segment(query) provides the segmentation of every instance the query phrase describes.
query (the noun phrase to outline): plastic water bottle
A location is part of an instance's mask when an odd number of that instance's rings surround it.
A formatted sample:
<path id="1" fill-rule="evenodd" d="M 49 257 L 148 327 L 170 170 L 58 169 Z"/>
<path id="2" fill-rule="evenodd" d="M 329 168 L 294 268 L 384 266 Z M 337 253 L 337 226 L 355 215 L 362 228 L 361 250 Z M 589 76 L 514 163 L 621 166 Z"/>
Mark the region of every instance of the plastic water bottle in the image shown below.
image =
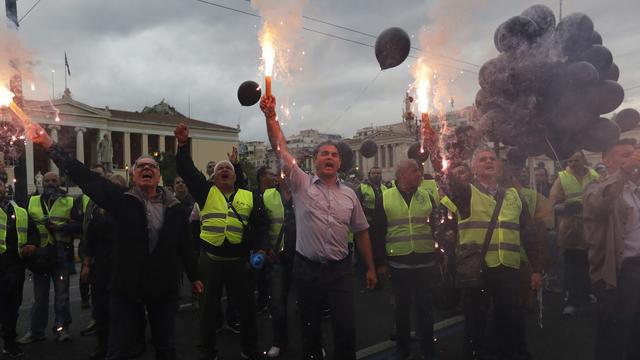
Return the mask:
<path id="1" fill-rule="evenodd" d="M 250 262 L 251 266 L 255 269 L 259 269 L 263 267 L 265 262 L 265 255 L 261 252 L 252 252 L 251 256 L 250 257 Z"/>

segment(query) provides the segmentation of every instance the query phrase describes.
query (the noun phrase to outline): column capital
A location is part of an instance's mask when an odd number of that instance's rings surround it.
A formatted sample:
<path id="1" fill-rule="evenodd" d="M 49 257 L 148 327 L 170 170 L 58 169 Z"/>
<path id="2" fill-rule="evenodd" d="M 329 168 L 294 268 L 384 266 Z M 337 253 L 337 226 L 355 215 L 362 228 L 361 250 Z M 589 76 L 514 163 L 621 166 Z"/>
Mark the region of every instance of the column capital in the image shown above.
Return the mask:
<path id="1" fill-rule="evenodd" d="M 61 126 L 59 125 L 49 125 L 48 128 L 52 130 L 61 130 Z"/>
<path id="2" fill-rule="evenodd" d="M 73 129 L 77 132 L 83 132 L 83 133 L 87 131 L 87 128 L 85 127 L 76 127 Z"/>

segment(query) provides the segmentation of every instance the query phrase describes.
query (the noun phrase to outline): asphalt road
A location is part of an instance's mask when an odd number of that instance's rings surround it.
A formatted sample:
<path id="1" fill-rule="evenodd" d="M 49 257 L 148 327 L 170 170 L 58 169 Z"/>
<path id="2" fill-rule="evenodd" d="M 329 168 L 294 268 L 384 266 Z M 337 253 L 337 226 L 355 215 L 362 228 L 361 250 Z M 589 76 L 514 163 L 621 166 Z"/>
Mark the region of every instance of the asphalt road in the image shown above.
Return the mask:
<path id="1" fill-rule="evenodd" d="M 592 304 L 585 305 L 574 317 L 569 318 L 561 316 L 562 304 L 561 295 L 554 293 L 545 293 L 544 328 L 538 326 L 537 315 L 531 314 L 528 319 L 528 345 L 534 359 L 547 360 L 591 360 L 595 330 L 595 310 Z M 388 339 L 393 330 L 393 308 L 388 290 L 378 290 L 365 293 L 356 292 L 357 346 L 359 359 L 391 359 L 394 343 Z M 57 343 L 52 332 L 48 334 L 47 340 L 24 346 L 27 359 L 64 360 L 87 359 L 95 344 L 95 336 L 82 337 L 79 332 L 90 322 L 90 310 L 81 310 L 77 274 L 71 277 L 71 305 L 73 322 L 70 328 L 72 340 L 64 343 Z M 439 359 L 461 359 L 463 318 L 453 313 L 445 314 L 437 311 L 435 326 Z M 195 305 L 176 312 L 176 330 L 178 355 L 178 359 L 198 359 L 197 342 L 199 312 Z M 295 300 L 292 294 L 289 308 L 290 344 L 287 352 L 281 359 L 298 359 L 300 352 L 300 345 Z M 240 349 L 239 336 L 226 331 L 219 333 L 220 359 L 239 359 Z M 28 278 L 25 284 L 25 296 L 18 324 L 19 337 L 28 329 L 29 309 L 32 302 L 33 285 Z M 271 336 L 271 327 L 268 315 L 262 313 L 258 320 L 260 343 L 265 350 L 270 346 Z M 330 329 L 331 319 L 326 319 L 324 337 L 327 351 L 327 358 L 331 360 L 332 339 Z M 139 359 L 154 359 L 153 346 L 149 342 L 146 353 Z M 51 326 L 53 309 L 51 305 L 49 326 Z"/>

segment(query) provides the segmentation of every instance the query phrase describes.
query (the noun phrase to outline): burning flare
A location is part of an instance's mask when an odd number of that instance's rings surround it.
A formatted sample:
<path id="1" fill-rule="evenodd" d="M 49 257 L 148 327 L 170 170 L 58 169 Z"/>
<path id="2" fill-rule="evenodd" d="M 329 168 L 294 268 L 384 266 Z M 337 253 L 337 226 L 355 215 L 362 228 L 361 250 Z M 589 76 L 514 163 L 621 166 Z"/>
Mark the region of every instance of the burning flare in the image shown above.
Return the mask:
<path id="1" fill-rule="evenodd" d="M 273 45 L 273 37 L 271 32 L 268 27 L 265 27 L 265 31 L 263 33 L 260 40 L 262 51 L 262 56 L 264 63 L 265 85 L 266 96 L 271 96 L 271 81 L 273 74 L 273 70 L 275 59 L 275 49 Z"/>

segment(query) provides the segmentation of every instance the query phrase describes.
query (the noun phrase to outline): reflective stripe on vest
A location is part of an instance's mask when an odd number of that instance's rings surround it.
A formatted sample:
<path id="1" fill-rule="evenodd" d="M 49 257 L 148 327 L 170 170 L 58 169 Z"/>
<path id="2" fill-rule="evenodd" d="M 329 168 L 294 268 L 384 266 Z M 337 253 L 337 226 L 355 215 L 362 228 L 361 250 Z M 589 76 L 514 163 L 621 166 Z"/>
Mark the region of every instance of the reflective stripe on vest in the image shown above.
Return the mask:
<path id="1" fill-rule="evenodd" d="M 18 242 L 17 247 L 18 255 L 22 258 L 21 251 L 23 246 L 27 243 L 28 223 L 28 215 L 26 210 L 18 206 L 15 202 L 11 201 L 11 205 L 13 206 L 16 225 L 17 238 Z M 0 254 L 5 253 L 7 248 L 6 244 L 7 228 L 7 223 L 8 219 L 7 215 L 3 209 L 0 209 Z"/>
<path id="2" fill-rule="evenodd" d="M 241 217 L 240 220 L 228 204 L 224 196 L 216 186 L 212 186 L 209 193 L 203 208 L 200 212 L 201 228 L 201 239 L 214 246 L 221 246 L 226 238 L 231 244 L 240 244 L 242 241 L 244 226 L 247 226 L 247 222 L 253 207 L 253 194 L 249 191 L 240 189 L 236 193 L 232 202 L 233 206 Z"/>
<path id="3" fill-rule="evenodd" d="M 508 188 L 505 192 L 505 196 L 491 240 L 485 257 L 485 261 L 488 267 L 495 267 L 502 265 L 512 268 L 519 269 L 521 257 L 520 228 L 519 218 L 522 211 L 522 204 L 515 188 Z M 470 216 L 466 219 L 458 219 L 460 250 L 468 247 L 481 249 L 483 244 L 487 229 L 497 202 L 493 197 L 478 190 L 475 186 L 471 185 L 471 203 Z"/>
<path id="4" fill-rule="evenodd" d="M 440 203 L 440 198 L 439 193 L 438 186 L 435 180 L 431 179 L 423 179 L 419 187 L 429 192 L 429 193 L 435 200 L 437 205 L 438 204 Z"/>
<path id="5" fill-rule="evenodd" d="M 388 256 L 398 256 L 407 255 L 413 253 L 430 253 L 434 251 L 435 245 L 430 227 L 428 221 L 430 215 L 432 211 L 432 205 L 430 195 L 426 190 L 420 188 L 413 194 L 409 207 L 398 189 L 395 187 L 387 190 L 383 194 L 383 205 L 387 219 L 386 248 Z"/>
<path id="6" fill-rule="evenodd" d="M 583 177 L 581 182 L 572 174 L 565 170 L 559 172 L 559 177 L 562 188 L 564 192 L 566 201 L 573 201 L 582 202 L 582 194 L 584 187 L 593 181 L 598 179 L 599 177 L 598 173 L 594 170 L 589 168 L 587 174 Z"/>
<path id="7" fill-rule="evenodd" d="M 50 234 L 45 225 L 47 219 L 54 224 L 59 225 L 63 224 L 69 221 L 71 217 L 71 212 L 73 205 L 73 198 L 65 195 L 58 198 L 48 212 L 48 217 L 44 212 L 42 208 L 41 195 L 31 196 L 28 206 L 28 213 L 36 223 L 41 239 L 41 247 L 54 244 L 57 238 L 62 240 L 64 235 L 60 232 L 58 232 L 54 235 Z"/>
<path id="8" fill-rule="evenodd" d="M 284 221 L 284 207 L 280 192 L 274 188 L 269 188 L 263 194 L 263 200 L 270 223 L 269 240 L 272 246 L 276 246 Z M 279 251 L 284 251 L 284 241 L 282 241 L 278 250 Z"/>

